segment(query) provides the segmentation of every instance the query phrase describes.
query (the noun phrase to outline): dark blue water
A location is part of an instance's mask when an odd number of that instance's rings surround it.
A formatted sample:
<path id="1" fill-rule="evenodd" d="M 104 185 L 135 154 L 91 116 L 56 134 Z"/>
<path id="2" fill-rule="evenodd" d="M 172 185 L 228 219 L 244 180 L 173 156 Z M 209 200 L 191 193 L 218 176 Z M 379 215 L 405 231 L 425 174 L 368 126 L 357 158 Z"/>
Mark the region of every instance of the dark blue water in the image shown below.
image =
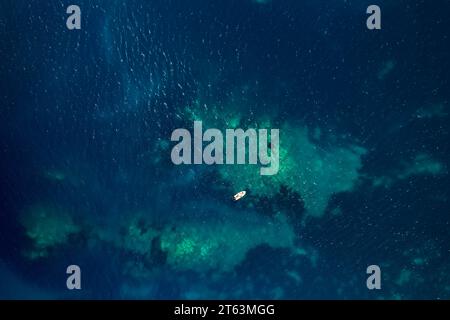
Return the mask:
<path id="1" fill-rule="evenodd" d="M 66 1 L 8 1 L 0 3 L 0 241 L 0 298 L 116 298 L 159 299 L 163 298 L 250 299 L 440 299 L 450 298 L 449 133 L 449 1 L 378 1 L 382 11 L 382 30 L 369 31 L 366 27 L 368 1 L 232 0 L 77 1 L 82 13 L 82 30 L 67 30 Z M 263 181 L 244 167 L 195 165 L 175 166 L 170 160 L 170 133 L 178 127 L 192 129 L 193 114 L 200 117 L 206 127 L 280 127 L 280 146 L 287 154 L 280 158 L 280 173 Z M 66 268 L 73 263 L 82 269 L 82 290 L 66 290 Z M 366 267 L 373 264 L 381 266 L 381 290 L 366 289 Z M 243 186 L 248 195 L 235 203 L 232 197 Z"/>

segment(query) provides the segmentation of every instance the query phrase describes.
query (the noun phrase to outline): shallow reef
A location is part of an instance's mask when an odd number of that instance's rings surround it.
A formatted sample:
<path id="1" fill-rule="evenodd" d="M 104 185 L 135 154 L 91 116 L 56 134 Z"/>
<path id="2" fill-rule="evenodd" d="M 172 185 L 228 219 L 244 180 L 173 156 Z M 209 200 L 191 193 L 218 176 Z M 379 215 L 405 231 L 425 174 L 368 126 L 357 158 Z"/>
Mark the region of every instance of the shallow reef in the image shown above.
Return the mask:
<path id="1" fill-rule="evenodd" d="M 28 208 L 21 217 L 21 223 L 25 230 L 25 234 L 32 242 L 31 247 L 24 252 L 25 256 L 31 259 L 43 258 L 49 255 L 50 250 L 65 245 L 69 240 L 70 236 L 81 232 L 81 228 L 73 220 L 70 214 L 63 209 L 52 205 L 38 204 Z"/>

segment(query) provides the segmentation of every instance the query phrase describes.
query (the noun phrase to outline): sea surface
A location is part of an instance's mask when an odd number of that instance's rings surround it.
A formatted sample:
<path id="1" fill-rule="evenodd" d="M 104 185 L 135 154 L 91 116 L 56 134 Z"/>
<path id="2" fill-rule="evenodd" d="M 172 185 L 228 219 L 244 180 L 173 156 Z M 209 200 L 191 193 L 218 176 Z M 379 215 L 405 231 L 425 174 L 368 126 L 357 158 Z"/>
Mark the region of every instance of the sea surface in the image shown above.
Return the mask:
<path id="1" fill-rule="evenodd" d="M 450 299 L 449 111 L 450 87 L 449 0 L 376 1 L 381 10 L 381 30 L 368 30 L 366 9 L 374 1 L 356 0 L 147 0 L 78 0 L 72 1 L 0 0 L 0 299 Z M 193 121 L 202 121 L 203 129 L 280 129 L 279 171 L 274 176 L 260 176 L 260 164 L 174 165 L 171 160 L 173 130 L 181 127 L 193 133 Z M 81 9 L 81 30 L 68 30 L 66 8 L 73 3 Z M 78 265 L 81 271 L 81 290 L 66 288 L 67 266 Z M 379 266 L 381 289 L 367 289 L 368 266 Z M 232 195 L 245 190 L 246 196 L 235 202 Z"/>

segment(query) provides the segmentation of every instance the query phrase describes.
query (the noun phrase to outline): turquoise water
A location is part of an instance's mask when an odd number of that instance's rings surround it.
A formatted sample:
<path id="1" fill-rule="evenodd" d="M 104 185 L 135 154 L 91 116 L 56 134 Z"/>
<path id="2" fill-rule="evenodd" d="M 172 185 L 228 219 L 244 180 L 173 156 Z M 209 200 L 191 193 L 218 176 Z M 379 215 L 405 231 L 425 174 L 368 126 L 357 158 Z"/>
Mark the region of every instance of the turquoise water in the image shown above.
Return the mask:
<path id="1" fill-rule="evenodd" d="M 128 299 L 450 299 L 449 182 L 449 78 L 447 1 L 378 1 L 382 11 L 382 29 L 370 31 L 366 27 L 368 1 L 227 0 L 77 1 L 82 13 L 81 30 L 67 30 L 65 1 L 2 1 L 0 5 L 0 98 L 0 298 Z M 260 176 L 258 165 L 174 165 L 171 161 L 171 134 L 177 127 L 193 131 L 193 121 L 200 120 L 205 128 L 280 129 L 279 172 L 272 176 Z M 82 269 L 82 290 L 66 290 L 66 268 L 74 263 Z M 377 264 L 381 270 L 381 290 L 368 290 L 366 268 Z M 245 198 L 233 202 L 233 194 L 246 190 Z"/>

